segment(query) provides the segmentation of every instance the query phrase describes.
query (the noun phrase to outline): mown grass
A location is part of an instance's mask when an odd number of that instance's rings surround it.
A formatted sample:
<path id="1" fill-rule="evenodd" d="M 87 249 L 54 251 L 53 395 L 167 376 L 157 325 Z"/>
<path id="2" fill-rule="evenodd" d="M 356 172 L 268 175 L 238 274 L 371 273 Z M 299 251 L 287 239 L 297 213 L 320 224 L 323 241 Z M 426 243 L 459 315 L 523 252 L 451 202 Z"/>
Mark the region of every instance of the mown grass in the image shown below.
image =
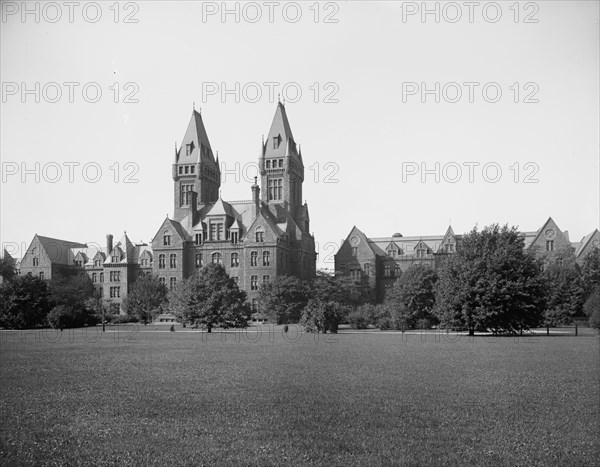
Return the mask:
<path id="1" fill-rule="evenodd" d="M 96 342 L 83 338 L 80 330 L 62 333 L 57 343 L 33 334 L 2 333 L 0 343 L 1 438 L 0 461 L 4 465 L 34 464 L 153 465 L 308 465 L 593 465 L 600 457 L 598 435 L 600 430 L 599 337 L 456 338 L 456 343 L 436 336 L 365 333 L 322 336 L 282 334 L 278 328 L 275 333 L 248 334 L 237 341 L 234 334 L 166 332 L 108 332 Z"/>

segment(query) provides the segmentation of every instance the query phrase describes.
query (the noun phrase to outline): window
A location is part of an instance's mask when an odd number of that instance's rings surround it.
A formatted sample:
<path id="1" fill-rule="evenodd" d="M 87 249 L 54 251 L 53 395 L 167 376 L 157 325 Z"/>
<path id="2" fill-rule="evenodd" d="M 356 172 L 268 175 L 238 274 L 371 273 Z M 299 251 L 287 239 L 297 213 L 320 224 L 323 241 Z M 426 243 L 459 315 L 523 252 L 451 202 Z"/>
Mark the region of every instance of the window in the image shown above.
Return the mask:
<path id="1" fill-rule="evenodd" d="M 258 276 L 256 275 L 252 275 L 251 278 L 251 290 L 258 290 Z"/>
<path id="2" fill-rule="evenodd" d="M 176 254 L 170 254 L 170 268 L 176 268 L 177 266 L 177 258 Z"/>
<path id="3" fill-rule="evenodd" d="M 263 275 L 263 283 L 268 283 L 270 280 L 270 275 Z"/>
<path id="4" fill-rule="evenodd" d="M 269 169 L 271 168 L 271 162 L 272 161 L 268 160 L 266 162 L 266 168 Z"/>
<path id="5" fill-rule="evenodd" d="M 103 287 L 99 287 L 98 291 L 98 295 L 101 299 L 103 296 Z"/>
<path id="6" fill-rule="evenodd" d="M 238 243 L 238 235 L 239 235 L 237 231 L 230 231 L 231 244 L 232 243 Z"/>
<path id="7" fill-rule="evenodd" d="M 264 231 L 263 233 L 262 229 L 257 229 L 255 235 L 255 241 L 258 242 L 264 242 Z"/>
<path id="8" fill-rule="evenodd" d="M 283 166 L 283 159 L 279 159 L 279 167 L 282 168 Z"/>
<path id="9" fill-rule="evenodd" d="M 392 248 L 389 250 L 388 251 L 388 257 L 395 258 L 396 256 L 396 249 Z"/>
<path id="10" fill-rule="evenodd" d="M 186 156 L 190 156 L 194 148 L 194 147 L 193 143 L 188 143 L 190 144 L 186 144 Z"/>
<path id="11" fill-rule="evenodd" d="M 195 236 L 195 245 L 200 246 L 198 245 L 202 245 L 202 233 L 196 233 Z"/>
<path id="12" fill-rule="evenodd" d="M 273 137 L 273 149 L 278 149 L 279 145 L 280 145 L 281 139 L 279 135 L 275 137 Z"/>
<path id="13" fill-rule="evenodd" d="M 282 179 L 268 179 L 268 201 L 275 200 L 282 200 Z"/>
<path id="14" fill-rule="evenodd" d="M 217 264 L 222 264 L 222 254 L 218 252 L 216 252 L 212 254 L 212 263 Z"/>
<path id="15" fill-rule="evenodd" d="M 217 241 L 219 241 L 223 239 L 223 235 L 224 227 L 223 223 L 210 223 L 210 240 Z"/>
<path id="16" fill-rule="evenodd" d="M 250 265 L 253 266 L 257 266 L 258 251 L 253 251 L 252 250 L 250 260 L 251 258 Z"/>
<path id="17" fill-rule="evenodd" d="M 169 281 L 169 288 L 170 290 L 174 290 L 174 287 L 175 289 L 177 279 L 175 277 L 171 277 Z"/>
<path id="18" fill-rule="evenodd" d="M 184 184 L 180 186 L 180 206 L 189 206 L 191 203 L 192 197 L 191 199 L 191 194 L 193 189 L 193 185 L 191 184 Z M 186 169 L 188 168 L 187 166 Z"/>
<path id="19" fill-rule="evenodd" d="M 159 269 L 164 269 L 166 265 L 166 255 L 164 254 L 160 254 L 159 257 L 159 266 L 158 264 Z"/>
<path id="20" fill-rule="evenodd" d="M 184 172 L 186 173 L 184 174 L 189 174 L 189 168 L 190 170 L 189 166 L 185 166 Z"/>
<path id="21" fill-rule="evenodd" d="M 99 275 L 99 282 L 102 283 L 104 282 L 104 274 L 102 271 Z"/>
<path id="22" fill-rule="evenodd" d="M 254 298 L 253 300 L 252 298 L 251 308 L 252 306 L 252 311 L 256 312 L 257 310 L 258 312 L 258 303 L 256 298 Z"/>
<path id="23" fill-rule="evenodd" d="M 398 277 L 401 275 L 401 271 L 400 266 L 397 262 L 394 267 L 394 275 Z"/>
<path id="24" fill-rule="evenodd" d="M 364 266 L 364 271 L 367 276 L 370 276 L 370 263 L 365 263 Z"/>
<path id="25" fill-rule="evenodd" d="M 549 252 L 553 252 L 554 250 L 554 240 L 547 240 L 546 243 L 546 251 Z"/>
<path id="26" fill-rule="evenodd" d="M 232 253 L 231 256 L 231 267 L 239 267 L 239 254 L 237 253 Z"/>
<path id="27" fill-rule="evenodd" d="M 40 272 L 39 274 L 39 278 L 42 280 L 44 280 L 45 276 L 44 278 L 44 272 Z"/>
<path id="28" fill-rule="evenodd" d="M 199 253 L 195 255 L 195 267 L 197 268 L 201 268 L 202 266 L 202 254 L 199 254 Z"/>
<path id="29" fill-rule="evenodd" d="M 557 258 L 556 260 L 556 264 L 559 266 L 563 266 L 563 258 Z"/>
<path id="30" fill-rule="evenodd" d="M 164 286 L 166 285 L 166 281 L 165 277 L 159 277 L 159 284 L 160 284 Z"/>
<path id="31" fill-rule="evenodd" d="M 34 268 L 35 266 L 39 266 L 39 258 L 35 257 L 33 259 L 33 264 Z"/>
<path id="32" fill-rule="evenodd" d="M 359 269 L 354 269 L 350 271 L 351 278 L 356 281 L 359 281 L 361 278 L 361 270 Z"/>
<path id="33" fill-rule="evenodd" d="M 178 169 L 179 176 L 180 175 L 184 174 L 183 173 L 183 166 L 179 166 Z"/>
<path id="34" fill-rule="evenodd" d="M 455 245 L 450 243 L 446 245 L 446 252 L 449 253 L 454 253 L 455 249 Z"/>
<path id="35" fill-rule="evenodd" d="M 92 275 L 92 282 L 95 283 L 97 282 L 97 275 L 98 274 L 94 273 Z"/>
<path id="36" fill-rule="evenodd" d="M 423 244 L 418 244 L 416 248 L 416 253 L 417 258 L 425 258 L 427 253 L 427 247 Z"/>
<path id="37" fill-rule="evenodd" d="M 358 247 L 352 247 L 352 256 L 355 257 L 357 256 L 358 251 Z"/>
<path id="38" fill-rule="evenodd" d="M 75 266 L 78 267 L 82 267 L 82 261 L 79 260 L 75 260 Z"/>
<path id="39" fill-rule="evenodd" d="M 120 271 L 110 271 L 110 275 L 109 278 L 110 282 L 119 282 L 120 280 Z"/>
<path id="40" fill-rule="evenodd" d="M 115 254 L 113 257 L 112 255 L 111 262 L 116 263 L 120 262 L 120 256 L 119 254 Z"/>
<path id="41" fill-rule="evenodd" d="M 268 251 L 264 251 L 263 254 L 263 266 L 269 266 L 270 264 L 270 252 Z"/>
<path id="42" fill-rule="evenodd" d="M 166 230 L 163 235 L 163 245 L 166 246 L 170 246 L 171 244 L 171 235 L 170 231 Z"/>
<path id="43" fill-rule="evenodd" d="M 386 264 L 385 267 L 384 275 L 387 277 L 389 277 L 391 274 L 391 266 L 388 264 Z"/>
<path id="44" fill-rule="evenodd" d="M 101 267 L 101 260 L 95 260 L 94 263 L 94 267 Z"/>
<path id="45" fill-rule="evenodd" d="M 109 290 L 110 296 L 110 298 L 120 298 L 120 287 L 110 287 L 110 292 Z"/>

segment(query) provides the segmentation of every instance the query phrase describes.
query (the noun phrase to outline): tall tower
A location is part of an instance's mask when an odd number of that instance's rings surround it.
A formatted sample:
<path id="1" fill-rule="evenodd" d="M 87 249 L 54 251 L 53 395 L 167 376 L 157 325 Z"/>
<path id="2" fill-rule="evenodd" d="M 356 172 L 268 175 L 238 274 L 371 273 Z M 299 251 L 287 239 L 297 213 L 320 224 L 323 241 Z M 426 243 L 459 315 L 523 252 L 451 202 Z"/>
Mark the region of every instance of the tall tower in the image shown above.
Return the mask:
<path id="1" fill-rule="evenodd" d="M 180 148 L 175 147 L 175 157 L 172 169 L 172 175 L 174 182 L 174 220 L 181 220 L 189 211 L 190 205 L 195 197 L 191 192 L 197 193 L 197 204 L 194 208 L 207 204 L 214 203 L 218 198 L 221 176 L 218 160 L 214 156 L 200 113 L 194 110 Z"/>
<path id="2" fill-rule="evenodd" d="M 295 220 L 302 217 L 302 185 L 304 178 L 304 167 L 301 156 L 293 136 L 284 105 L 279 101 L 266 141 L 262 141 L 261 153 L 259 159 L 259 164 L 261 179 L 261 189 L 262 201 L 269 206 L 278 219 L 282 220 L 287 210 Z"/>

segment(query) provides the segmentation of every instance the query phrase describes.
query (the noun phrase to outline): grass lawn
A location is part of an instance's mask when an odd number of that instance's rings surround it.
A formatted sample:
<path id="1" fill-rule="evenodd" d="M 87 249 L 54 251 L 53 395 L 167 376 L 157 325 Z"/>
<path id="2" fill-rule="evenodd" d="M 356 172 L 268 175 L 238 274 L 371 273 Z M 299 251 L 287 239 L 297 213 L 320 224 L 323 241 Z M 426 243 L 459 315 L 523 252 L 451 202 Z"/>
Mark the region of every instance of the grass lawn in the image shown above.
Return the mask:
<path id="1" fill-rule="evenodd" d="M 136 333 L 110 330 L 98 340 L 84 339 L 81 330 L 64 331 L 54 343 L 55 333 L 0 333 L 0 462 L 3 466 L 25 464 L 164 465 L 241 464 L 248 465 L 305 464 L 334 465 L 593 465 L 599 460 L 600 406 L 599 336 L 491 338 L 460 336 L 454 343 L 435 335 L 360 333 L 319 336 L 291 333 L 250 332 L 236 341 L 236 334 L 144 331 L 142 325 Z"/>

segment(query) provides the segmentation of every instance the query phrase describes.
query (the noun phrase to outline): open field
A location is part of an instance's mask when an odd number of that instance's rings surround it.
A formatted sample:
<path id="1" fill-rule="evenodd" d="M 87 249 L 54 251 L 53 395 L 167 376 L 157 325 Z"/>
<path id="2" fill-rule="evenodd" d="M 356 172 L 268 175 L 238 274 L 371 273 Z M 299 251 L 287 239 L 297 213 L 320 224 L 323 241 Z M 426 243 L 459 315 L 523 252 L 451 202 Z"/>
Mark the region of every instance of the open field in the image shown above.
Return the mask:
<path id="1" fill-rule="evenodd" d="M 299 464 L 344 465 L 592 465 L 599 458 L 600 404 L 599 338 L 593 334 L 558 337 L 482 338 L 454 337 L 455 342 L 434 335 L 361 333 L 318 336 L 290 333 L 285 337 L 277 327 L 274 333 L 252 331 L 244 335 L 194 332 L 107 332 L 96 341 L 79 330 L 57 333 L 0 333 L 0 399 L 1 421 L 0 464 L 5 465 L 25 464 L 164 465 L 238 464 L 251 465 Z"/>

